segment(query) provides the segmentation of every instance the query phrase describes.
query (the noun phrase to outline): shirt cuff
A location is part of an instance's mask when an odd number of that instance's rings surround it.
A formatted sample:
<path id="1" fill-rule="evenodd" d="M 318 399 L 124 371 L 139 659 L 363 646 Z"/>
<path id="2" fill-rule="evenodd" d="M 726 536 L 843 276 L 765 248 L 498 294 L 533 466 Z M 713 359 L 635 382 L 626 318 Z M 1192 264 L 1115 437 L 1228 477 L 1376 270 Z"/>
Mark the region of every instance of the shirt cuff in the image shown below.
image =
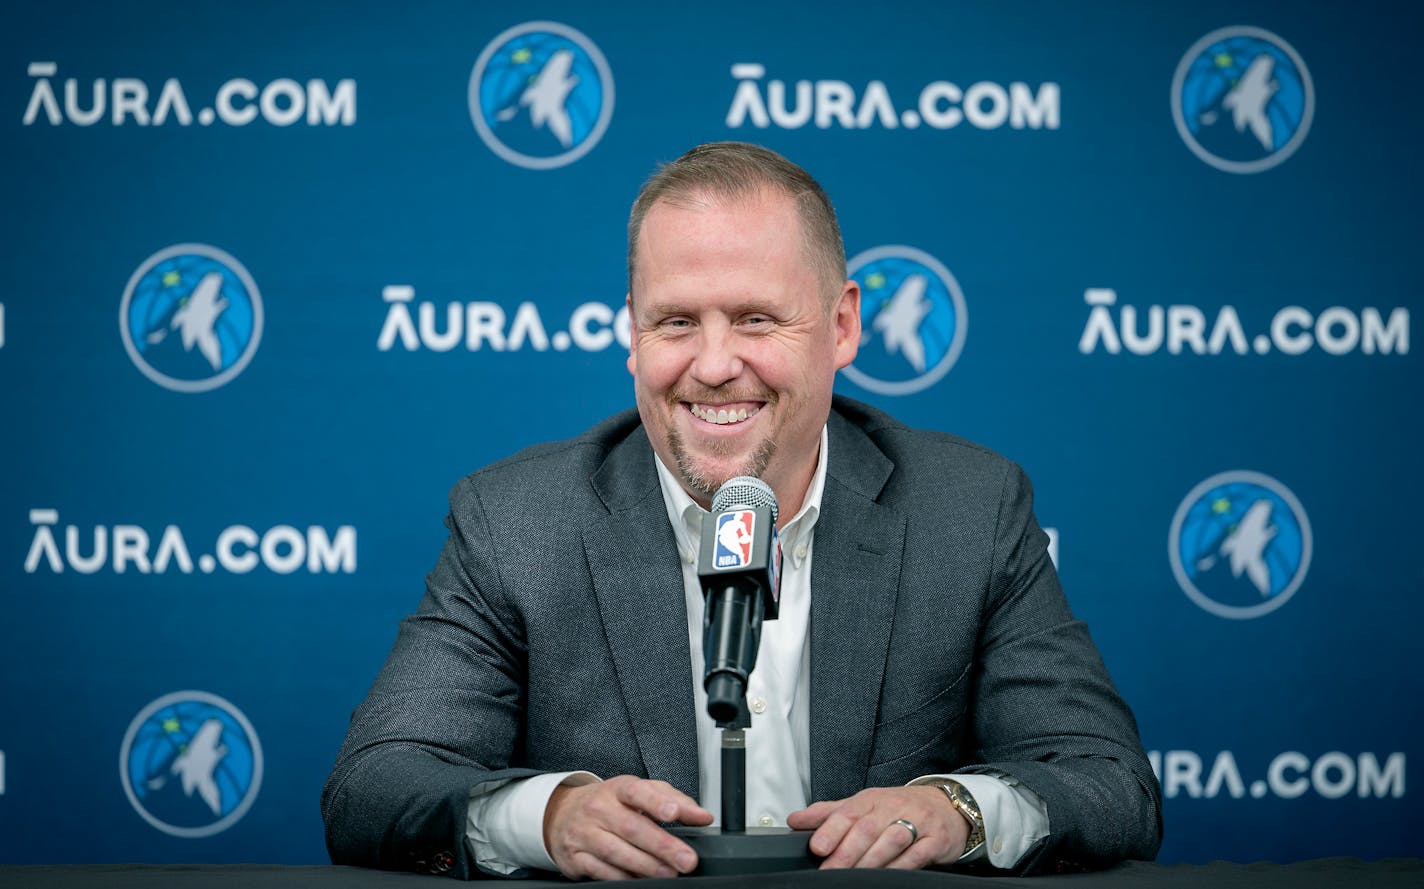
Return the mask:
<path id="1" fill-rule="evenodd" d="M 555 788 L 562 785 L 579 786 L 600 782 L 600 777 L 585 771 L 542 774 L 528 778 L 479 785 L 472 789 L 467 813 L 466 834 L 467 844 L 477 866 L 487 873 L 504 876 L 518 875 L 520 871 L 532 868 L 554 871 L 558 870 L 543 841 L 543 819 L 548 802 Z"/>
<path id="2" fill-rule="evenodd" d="M 913 785 L 931 780 L 953 780 L 964 786 L 974 798 L 984 819 L 985 840 L 978 850 L 961 860 L 968 862 L 980 860 L 986 857 L 993 867 L 1010 870 L 1040 839 L 1048 835 L 1050 828 L 1046 804 L 1032 791 L 1012 776 L 995 770 L 972 774 L 925 775 L 909 783 Z"/>

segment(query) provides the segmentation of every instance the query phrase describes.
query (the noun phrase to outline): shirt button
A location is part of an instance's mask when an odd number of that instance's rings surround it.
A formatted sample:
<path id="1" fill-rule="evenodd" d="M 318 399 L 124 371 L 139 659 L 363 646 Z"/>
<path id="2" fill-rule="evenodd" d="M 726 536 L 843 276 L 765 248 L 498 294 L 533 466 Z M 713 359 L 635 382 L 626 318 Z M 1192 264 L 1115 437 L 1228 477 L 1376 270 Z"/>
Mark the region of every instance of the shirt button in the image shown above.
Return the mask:
<path id="1" fill-rule="evenodd" d="M 769 815 L 763 813 L 758 819 L 759 826 L 764 827 L 772 827 L 775 823 L 773 818 Z"/>
<path id="2" fill-rule="evenodd" d="M 794 552 L 798 561 L 803 560 L 807 557 L 809 550 L 804 544 L 797 546 Z"/>
<path id="3" fill-rule="evenodd" d="M 1001 837 L 997 837 L 993 840 L 992 847 L 992 852 L 995 854 L 999 854 L 1003 848 L 1003 842 Z"/>
<path id="4" fill-rule="evenodd" d="M 757 697 L 751 703 L 751 709 L 753 713 L 759 715 L 764 713 L 767 708 L 767 703 L 763 698 Z"/>
<path id="5" fill-rule="evenodd" d="M 694 558 L 693 554 L 689 551 L 685 551 L 683 554 L 683 558 L 684 562 L 690 565 L 694 563 Z"/>

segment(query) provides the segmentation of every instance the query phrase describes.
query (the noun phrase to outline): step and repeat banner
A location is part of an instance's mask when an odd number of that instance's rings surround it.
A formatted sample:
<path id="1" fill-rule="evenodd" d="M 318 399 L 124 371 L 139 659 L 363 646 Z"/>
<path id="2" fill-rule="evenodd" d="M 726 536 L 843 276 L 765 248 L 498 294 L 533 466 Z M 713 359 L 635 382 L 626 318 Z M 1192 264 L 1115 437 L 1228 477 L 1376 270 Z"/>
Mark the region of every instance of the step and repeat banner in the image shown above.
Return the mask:
<path id="1" fill-rule="evenodd" d="M 1413 325 L 1421 306 L 1421 126 L 1414 86 L 1422 17 L 1413 5 L 1263 2 L 735 2 L 719 5 L 451 2 L 11 4 L 0 17 L 3 234 L 0 272 L 0 862 L 324 862 L 318 795 L 342 736 L 442 546 L 446 493 L 460 476 L 531 443 L 571 436 L 634 401 L 626 361 L 625 215 L 654 166 L 705 140 L 751 140 L 782 152 L 817 175 L 836 203 L 863 303 L 864 342 L 836 388 L 921 427 L 953 431 L 1004 453 L 1028 469 L 1066 589 L 1135 712 L 1165 792 L 1165 862 L 1424 855 L 1424 819 L 1409 769 L 1424 754 L 1421 668 L 1421 371 Z"/>

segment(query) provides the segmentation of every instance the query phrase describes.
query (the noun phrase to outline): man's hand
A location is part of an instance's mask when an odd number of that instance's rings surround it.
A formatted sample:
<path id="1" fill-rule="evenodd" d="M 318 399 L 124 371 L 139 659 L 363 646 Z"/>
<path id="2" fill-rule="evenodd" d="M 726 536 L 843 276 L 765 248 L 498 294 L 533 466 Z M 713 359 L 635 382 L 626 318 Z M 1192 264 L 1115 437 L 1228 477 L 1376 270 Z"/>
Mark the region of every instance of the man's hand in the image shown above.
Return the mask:
<path id="1" fill-rule="evenodd" d="M 697 826 L 711 824 L 713 816 L 694 801 L 665 782 L 621 776 L 606 781 L 577 787 L 559 786 L 552 795 L 545 810 L 543 832 L 545 845 L 560 871 L 569 878 L 626 879 L 637 877 L 672 877 L 695 870 L 698 858 L 692 848 L 663 829 L 658 822 L 677 822 Z"/>
<path id="2" fill-rule="evenodd" d="M 969 831 L 968 821 L 953 807 L 941 788 L 931 786 L 866 789 L 847 799 L 819 802 L 788 816 L 788 825 L 796 829 L 815 829 L 809 845 L 813 853 L 825 858 L 821 868 L 883 867 L 913 869 L 954 863 L 962 854 Z M 917 837 L 906 826 L 896 823 L 899 818 L 910 822 L 916 829 Z"/>

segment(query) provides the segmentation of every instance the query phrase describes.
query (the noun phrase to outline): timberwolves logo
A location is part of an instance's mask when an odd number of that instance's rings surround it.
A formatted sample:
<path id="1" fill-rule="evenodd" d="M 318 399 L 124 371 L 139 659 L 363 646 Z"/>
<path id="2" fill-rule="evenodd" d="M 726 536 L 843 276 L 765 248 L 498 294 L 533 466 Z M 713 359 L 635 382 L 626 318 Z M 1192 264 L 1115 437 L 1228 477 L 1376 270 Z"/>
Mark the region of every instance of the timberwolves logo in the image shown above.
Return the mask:
<path id="1" fill-rule="evenodd" d="M 182 691 L 154 700 L 133 720 L 125 736 L 120 753 L 120 773 L 127 798 L 142 817 L 159 830 L 178 837 L 199 838 L 222 832 L 243 817 L 258 794 L 263 772 L 262 752 L 256 733 L 244 715 L 225 699 L 200 691 Z"/>
<path id="2" fill-rule="evenodd" d="M 862 388 L 885 395 L 903 395 L 923 390 L 941 379 L 957 360 L 963 345 L 967 324 L 965 301 L 956 280 L 938 260 L 926 253 L 907 246 L 882 246 L 859 254 L 848 263 L 848 277 L 857 281 L 861 288 L 862 339 L 856 361 L 844 370 L 846 376 Z"/>
<path id="3" fill-rule="evenodd" d="M 531 169 L 552 169 L 572 163 L 590 151 L 606 131 L 614 108 L 614 83 L 607 63 L 599 49 L 582 33 L 556 22 L 539 21 L 522 24 L 501 33 L 482 51 L 475 64 L 469 83 L 469 106 L 475 128 L 489 147 L 505 161 Z"/>
<path id="4" fill-rule="evenodd" d="M 1312 537 L 1307 515 L 1295 496 L 1279 482 L 1258 472 L 1236 471 L 1215 475 L 1193 488 L 1176 511 L 1169 535 L 1169 556 L 1176 579 L 1190 598 L 1202 608 L 1221 617 L 1240 619 L 1259 617 L 1280 607 L 1295 593 L 1307 574 L 1312 552 Z"/>
<path id="5" fill-rule="evenodd" d="M 1173 117 L 1182 139 L 1199 158 L 1217 168 L 1230 173 L 1253 173 L 1272 168 L 1293 154 L 1307 135 L 1314 111 L 1313 83 L 1303 61 L 1291 46 L 1277 36 L 1259 28 L 1239 26 L 1219 30 L 1205 36 L 1189 49 L 1179 64 L 1173 80 L 1171 96 Z"/>
<path id="6" fill-rule="evenodd" d="M 259 291 L 246 269 L 229 254 L 208 245 L 182 244 L 158 252 L 143 263 L 129 281 L 120 304 L 120 327 L 124 345 L 132 361 L 149 379 L 171 390 L 190 393 L 210 390 L 228 383 L 246 367 L 259 345 L 263 323 L 263 311 Z"/>

